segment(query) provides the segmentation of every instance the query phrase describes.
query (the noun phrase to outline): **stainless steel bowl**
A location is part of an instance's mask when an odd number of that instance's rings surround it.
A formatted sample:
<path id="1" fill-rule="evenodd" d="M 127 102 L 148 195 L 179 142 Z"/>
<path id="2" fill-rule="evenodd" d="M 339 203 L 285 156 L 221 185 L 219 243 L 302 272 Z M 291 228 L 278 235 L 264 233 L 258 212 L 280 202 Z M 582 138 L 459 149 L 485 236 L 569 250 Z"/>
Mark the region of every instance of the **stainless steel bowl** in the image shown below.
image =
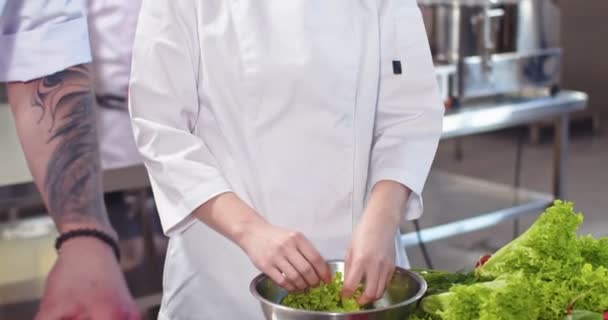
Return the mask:
<path id="1" fill-rule="evenodd" d="M 345 313 L 317 312 L 295 309 L 283 306 L 280 303 L 289 292 L 278 286 L 264 274 L 258 276 L 250 283 L 250 290 L 253 296 L 260 302 L 266 320 L 392 320 L 405 320 L 415 307 L 418 300 L 422 298 L 427 289 L 427 285 L 423 278 L 413 272 L 398 267 L 382 299 L 374 303 L 373 309 L 356 312 Z M 344 261 L 328 261 L 333 274 L 339 270 L 344 276 Z"/>

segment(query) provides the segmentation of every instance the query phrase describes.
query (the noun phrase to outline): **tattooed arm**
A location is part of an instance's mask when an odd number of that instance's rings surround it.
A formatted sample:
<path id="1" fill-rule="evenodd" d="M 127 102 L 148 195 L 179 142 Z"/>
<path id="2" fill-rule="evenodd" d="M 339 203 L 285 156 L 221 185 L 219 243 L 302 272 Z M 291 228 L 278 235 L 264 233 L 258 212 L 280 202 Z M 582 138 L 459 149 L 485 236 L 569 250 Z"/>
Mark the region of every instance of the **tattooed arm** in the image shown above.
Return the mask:
<path id="1" fill-rule="evenodd" d="M 8 83 L 9 100 L 19 135 L 32 176 L 60 233 L 79 228 L 95 228 L 106 232 L 116 239 L 116 234 L 109 224 L 103 200 L 100 166 L 91 83 L 88 65 L 79 65 L 46 77 L 27 82 Z M 126 286 L 121 270 L 110 247 L 97 239 L 87 238 L 74 238 L 64 243 L 57 260 L 47 279 L 37 319 L 51 320 L 68 319 L 109 319 L 126 320 L 139 319 L 138 312 Z"/>
<path id="2" fill-rule="evenodd" d="M 79 65 L 49 76 L 28 82 L 8 83 L 9 99 L 23 148 L 27 158 L 29 167 L 46 205 L 60 232 L 84 226 L 98 228 L 115 235 L 109 226 L 102 195 L 99 154 L 95 126 L 95 120 L 89 72 L 87 65 Z"/>

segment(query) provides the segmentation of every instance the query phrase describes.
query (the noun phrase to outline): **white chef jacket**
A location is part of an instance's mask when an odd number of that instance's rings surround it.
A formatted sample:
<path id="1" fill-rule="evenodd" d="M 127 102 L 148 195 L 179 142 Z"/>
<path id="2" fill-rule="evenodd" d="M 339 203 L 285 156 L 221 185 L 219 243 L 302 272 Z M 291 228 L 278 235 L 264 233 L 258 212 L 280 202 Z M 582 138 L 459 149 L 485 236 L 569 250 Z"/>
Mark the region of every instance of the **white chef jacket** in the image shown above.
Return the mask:
<path id="1" fill-rule="evenodd" d="M 140 6 L 142 0 L 86 0 L 85 5 L 88 22 L 92 54 L 94 63 L 92 67 L 95 81 L 95 89 L 98 94 L 110 94 L 120 96 L 126 96 L 130 74 L 132 49 Z M 126 103 L 123 108 L 127 109 Z"/>
<path id="2" fill-rule="evenodd" d="M 90 62 L 91 58 L 88 38 L 86 18 L 83 13 L 82 2 L 78 0 L 49 0 L 41 1 L 19 0 L 0 0 L 0 81 L 4 82 L 13 81 L 27 81 L 46 76 L 65 69 L 71 66 Z"/>
<path id="3" fill-rule="evenodd" d="M 141 0 L 86 0 L 85 7 L 87 16 L 93 61 L 92 65 L 95 93 L 98 98 L 97 119 L 97 129 L 99 137 L 101 164 L 104 169 L 111 169 L 125 167 L 139 164 L 143 161 L 136 148 L 127 107 L 126 98 L 131 66 L 131 56 L 136 26 Z"/>
<path id="4" fill-rule="evenodd" d="M 130 108 L 136 141 L 148 170 L 163 227 L 171 238 L 167 254 L 160 319 L 262 319 L 261 310 L 248 291 L 249 282 L 259 272 L 240 249 L 190 215 L 194 209 L 221 193 L 232 191 L 273 224 L 297 230 L 307 237 L 326 259 L 343 259 L 354 228 L 363 210 L 371 187 L 380 180 L 394 180 L 410 188 L 412 193 L 403 217 L 416 219 L 422 212 L 421 193 L 436 150 L 441 130 L 443 110 L 421 14 L 414 0 L 293 0 L 287 1 L 243 0 L 144 0 L 135 41 L 130 90 Z M 408 264 L 403 248 L 398 244 L 398 265 Z"/>

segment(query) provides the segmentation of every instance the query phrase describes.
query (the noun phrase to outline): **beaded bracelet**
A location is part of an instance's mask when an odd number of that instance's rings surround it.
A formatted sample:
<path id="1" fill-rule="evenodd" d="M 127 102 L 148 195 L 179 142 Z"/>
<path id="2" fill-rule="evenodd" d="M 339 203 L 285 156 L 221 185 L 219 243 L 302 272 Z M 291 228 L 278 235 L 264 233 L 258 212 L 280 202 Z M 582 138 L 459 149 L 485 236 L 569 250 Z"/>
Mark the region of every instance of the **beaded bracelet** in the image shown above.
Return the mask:
<path id="1" fill-rule="evenodd" d="M 117 260 L 120 261 L 120 251 L 117 242 L 111 237 L 107 234 L 101 231 L 94 229 L 77 229 L 61 234 L 56 240 L 55 244 L 55 248 L 58 252 L 61 247 L 67 240 L 78 237 L 92 237 L 97 239 L 105 243 L 110 246 L 113 250 Z"/>

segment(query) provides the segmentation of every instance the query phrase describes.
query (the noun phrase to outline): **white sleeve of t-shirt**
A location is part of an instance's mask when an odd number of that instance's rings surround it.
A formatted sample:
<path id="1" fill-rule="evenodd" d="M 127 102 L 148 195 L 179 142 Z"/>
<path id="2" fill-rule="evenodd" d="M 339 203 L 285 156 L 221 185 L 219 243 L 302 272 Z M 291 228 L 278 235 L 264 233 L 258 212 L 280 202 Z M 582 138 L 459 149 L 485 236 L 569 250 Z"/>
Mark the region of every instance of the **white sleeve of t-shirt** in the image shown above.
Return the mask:
<path id="1" fill-rule="evenodd" d="M 84 13 L 82 0 L 48 0 L 42 1 L 32 0 L 0 0 L 0 82 L 17 81 L 27 81 L 49 75 L 65 69 L 71 66 L 90 62 L 91 58 L 86 17 Z"/>

